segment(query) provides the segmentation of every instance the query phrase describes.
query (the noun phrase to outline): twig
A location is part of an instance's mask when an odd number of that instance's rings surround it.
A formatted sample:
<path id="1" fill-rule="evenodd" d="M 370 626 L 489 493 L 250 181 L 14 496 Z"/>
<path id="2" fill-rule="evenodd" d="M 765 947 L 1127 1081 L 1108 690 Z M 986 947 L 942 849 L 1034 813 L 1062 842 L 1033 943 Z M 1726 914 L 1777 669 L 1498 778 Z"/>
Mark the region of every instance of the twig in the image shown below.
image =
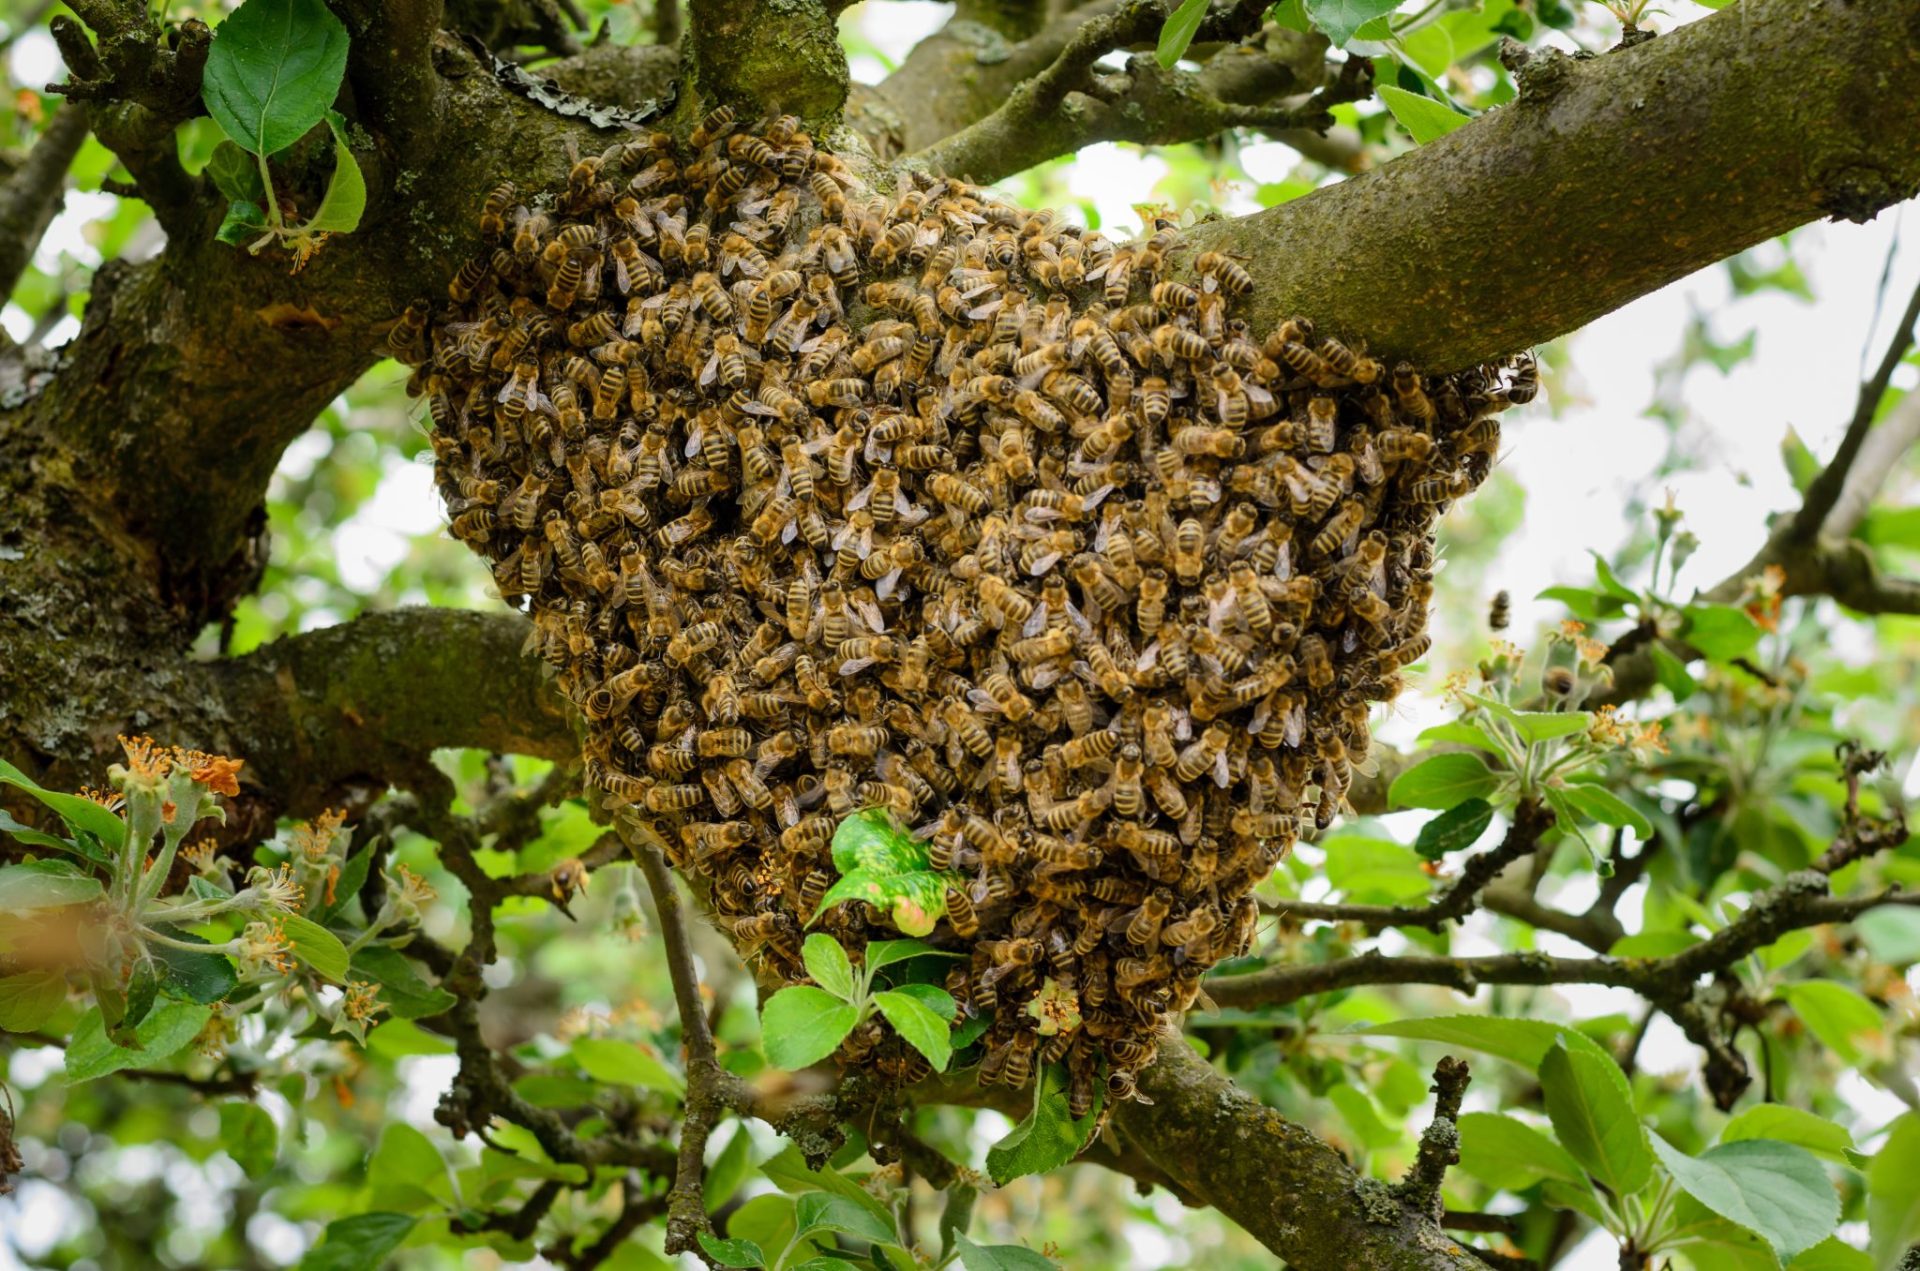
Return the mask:
<path id="1" fill-rule="evenodd" d="M 1519 1224 L 1513 1216 L 1479 1212 L 1446 1210 L 1441 1217 L 1441 1225 L 1447 1229 L 1479 1233 L 1500 1234 L 1517 1237 L 1520 1232 Z"/>
<path id="2" fill-rule="evenodd" d="M 1790 532 L 1794 540 L 1804 543 L 1816 539 L 1838 500 L 1851 469 L 1873 425 L 1880 402 L 1898 366 L 1915 342 L 1916 325 L 1920 323 L 1920 287 L 1916 287 L 1874 375 L 1861 385 L 1852 419 L 1835 455 L 1808 488 L 1801 507 L 1792 520 Z"/>
<path id="3" fill-rule="evenodd" d="M 1453 885 L 1436 900 L 1419 906 L 1339 905 L 1282 900 L 1262 905 L 1267 912 L 1307 920 L 1359 922 L 1375 932 L 1387 927 L 1418 927 L 1437 932 L 1449 922 L 1463 919 L 1478 906 L 1482 890 L 1506 868 L 1536 850 L 1541 837 L 1553 826 L 1555 814 L 1531 798 L 1518 805 L 1507 833 L 1499 845 L 1470 859 Z"/>
<path id="4" fill-rule="evenodd" d="M 67 171 L 89 132 L 89 116 L 85 106 L 69 103 L 60 105 L 28 156 L 0 188 L 0 297 L 11 295 L 47 227 L 62 205 Z"/>
<path id="5" fill-rule="evenodd" d="M 686 912 L 663 853 L 651 836 L 637 830 L 627 840 L 653 894 L 681 1025 L 687 1078 L 687 1090 L 677 1166 L 667 1201 L 668 1224 L 665 1248 L 670 1254 L 697 1250 L 699 1234 L 709 1230 L 704 1200 L 704 1151 L 717 1119 L 741 1097 L 733 1088 L 739 1081 L 720 1067 L 701 998 Z"/>
<path id="6" fill-rule="evenodd" d="M 1440 1194 L 1446 1170 L 1459 1162 L 1459 1136 L 1457 1122 L 1463 1098 L 1470 1081 L 1470 1068 L 1465 1061 L 1448 1055 L 1436 1066 L 1432 1090 L 1436 1096 L 1434 1117 L 1422 1135 L 1415 1159 L 1395 1191 L 1402 1203 L 1415 1212 L 1439 1220 L 1446 1212 Z"/>

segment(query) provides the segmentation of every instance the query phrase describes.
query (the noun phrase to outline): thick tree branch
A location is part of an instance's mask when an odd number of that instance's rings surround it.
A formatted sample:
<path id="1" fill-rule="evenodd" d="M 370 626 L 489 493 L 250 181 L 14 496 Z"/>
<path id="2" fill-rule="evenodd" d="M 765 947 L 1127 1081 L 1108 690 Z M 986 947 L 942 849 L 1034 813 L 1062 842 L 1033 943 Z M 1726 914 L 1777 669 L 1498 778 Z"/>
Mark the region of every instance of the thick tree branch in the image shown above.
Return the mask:
<path id="1" fill-rule="evenodd" d="M 1900 140 L 1920 133 L 1920 1 L 1861 4 L 1843 0 L 1745 0 L 1742 4 L 1663 36 L 1583 63 L 1544 53 L 1523 69 L 1520 99 L 1383 167 L 1263 213 L 1199 227 L 1188 237 L 1191 250 L 1241 251 L 1262 283 L 1249 320 L 1259 330 L 1297 313 L 1368 343 L 1376 353 L 1438 370 L 1460 368 L 1561 334 L 1690 272 L 1822 215 L 1862 220 L 1920 189 L 1920 152 Z M 1550 214 L 1514 217 L 1514 207 L 1553 209 Z"/>
<path id="2" fill-rule="evenodd" d="M 352 34 L 349 79 L 369 125 L 389 141 L 402 166 L 427 161 L 443 121 L 444 107 L 439 78 L 433 70 L 431 51 L 443 17 L 442 0 L 336 0 L 336 6 Z"/>
<path id="3" fill-rule="evenodd" d="M 682 118 L 690 118 L 715 107 L 731 107 L 743 121 L 789 112 L 820 132 L 837 122 L 848 95 L 848 71 L 834 17 L 839 7 L 822 0 L 688 0 L 689 92 L 682 97 Z"/>
<path id="4" fill-rule="evenodd" d="M 1233 1219 L 1299 1271 L 1466 1271 L 1479 1265 L 1464 1247 L 1445 1235 L 1431 1218 L 1404 1206 L 1388 1185 L 1359 1175 L 1338 1151 L 1263 1105 L 1207 1064 L 1182 1039 L 1166 1038 L 1155 1063 L 1141 1074 L 1140 1088 L 1153 1104 L 1126 1103 L 1114 1117 L 1118 1132 L 1184 1188 Z"/>

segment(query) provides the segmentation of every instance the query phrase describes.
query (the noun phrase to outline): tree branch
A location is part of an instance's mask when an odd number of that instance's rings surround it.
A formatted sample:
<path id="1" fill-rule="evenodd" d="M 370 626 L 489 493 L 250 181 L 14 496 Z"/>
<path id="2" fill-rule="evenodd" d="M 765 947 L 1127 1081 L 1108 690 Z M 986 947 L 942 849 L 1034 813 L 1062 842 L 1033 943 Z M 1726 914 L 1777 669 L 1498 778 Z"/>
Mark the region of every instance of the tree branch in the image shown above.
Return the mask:
<path id="1" fill-rule="evenodd" d="M 759 0 L 689 0 L 687 47 L 692 91 L 682 99 L 682 117 L 691 119 L 714 107 L 731 107 L 742 121 L 791 112 L 820 135 L 838 120 L 847 99 L 849 79 L 846 57 L 839 42 L 833 7 L 824 0 L 785 0 L 778 4 Z"/>
<path id="2" fill-rule="evenodd" d="M 1659 286 L 1809 220 L 1828 215 L 1862 220 L 1920 189 L 1920 152 L 1895 140 L 1920 133 L 1920 3 L 1907 0 L 1865 6 L 1843 0 L 1747 0 L 1667 35 L 1581 63 L 1547 52 L 1523 69 L 1518 100 L 1371 172 L 1253 216 L 1201 225 L 1187 236 L 1189 250 L 1241 252 L 1262 282 L 1248 320 L 1260 330 L 1296 313 L 1370 344 L 1376 355 L 1410 359 L 1434 371 L 1460 368 L 1565 333 Z M 1515 206 L 1555 209 L 1551 215 L 1514 218 Z"/>
<path id="3" fill-rule="evenodd" d="M 1114 1121 L 1121 1138 L 1138 1146 L 1156 1165 L 1185 1188 L 1236 1221 L 1298 1271 L 1466 1271 L 1480 1266 L 1464 1247 L 1444 1235 L 1429 1215 L 1419 1214 L 1401 1203 L 1387 1184 L 1359 1176 L 1341 1153 L 1260 1103 L 1201 1059 L 1184 1040 L 1170 1037 L 1162 1040 L 1157 1061 L 1141 1073 L 1140 1089 L 1153 1104 L 1125 1103 Z"/>
<path id="4" fill-rule="evenodd" d="M 66 173 L 90 130 L 87 109 L 75 103 L 59 107 L 23 162 L 0 187 L 0 298 L 12 294 L 45 230 L 62 205 Z"/>

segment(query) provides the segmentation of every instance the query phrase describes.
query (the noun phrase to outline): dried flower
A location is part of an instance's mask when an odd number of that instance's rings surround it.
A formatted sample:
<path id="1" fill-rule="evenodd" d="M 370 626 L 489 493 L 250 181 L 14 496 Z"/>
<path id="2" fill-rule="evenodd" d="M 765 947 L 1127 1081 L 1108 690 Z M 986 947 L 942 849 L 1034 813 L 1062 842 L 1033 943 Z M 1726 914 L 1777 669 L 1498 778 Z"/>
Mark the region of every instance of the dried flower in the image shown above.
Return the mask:
<path id="1" fill-rule="evenodd" d="M 344 1011 L 350 1019 L 360 1023 L 368 1023 L 387 1009 L 381 1000 L 379 986 L 368 981 L 349 981 L 346 987 Z"/>
<path id="2" fill-rule="evenodd" d="M 214 793 L 234 797 L 239 794 L 238 774 L 246 761 L 195 751 L 180 751 L 177 757 L 179 762 L 188 769 L 194 781 L 206 786 Z"/>

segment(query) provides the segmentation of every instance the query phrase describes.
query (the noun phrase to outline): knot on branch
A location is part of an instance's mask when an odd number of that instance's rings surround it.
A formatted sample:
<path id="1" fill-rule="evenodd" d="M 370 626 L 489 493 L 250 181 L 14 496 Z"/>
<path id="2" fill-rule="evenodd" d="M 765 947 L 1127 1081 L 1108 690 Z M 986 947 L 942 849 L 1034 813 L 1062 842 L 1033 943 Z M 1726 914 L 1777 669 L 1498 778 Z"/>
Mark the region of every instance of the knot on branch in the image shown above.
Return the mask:
<path id="1" fill-rule="evenodd" d="M 81 23 L 63 14 L 52 19 L 48 27 L 70 71 L 67 83 L 47 85 L 47 91 L 78 101 L 134 104 L 145 108 L 169 127 L 198 114 L 203 73 L 213 37 L 208 25 L 194 17 L 166 30 L 116 6 L 85 2 L 75 7 L 100 34 L 99 48 L 89 42 Z"/>

